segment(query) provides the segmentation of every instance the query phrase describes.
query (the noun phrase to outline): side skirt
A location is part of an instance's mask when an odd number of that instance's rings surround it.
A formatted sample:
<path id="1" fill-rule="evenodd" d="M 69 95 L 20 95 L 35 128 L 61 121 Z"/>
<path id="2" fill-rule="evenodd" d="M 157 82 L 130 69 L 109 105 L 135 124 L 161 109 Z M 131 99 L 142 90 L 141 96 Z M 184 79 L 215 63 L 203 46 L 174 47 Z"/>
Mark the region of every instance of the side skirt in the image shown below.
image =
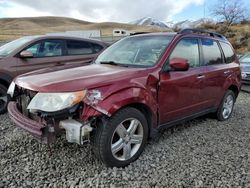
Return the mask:
<path id="1" fill-rule="evenodd" d="M 184 123 L 188 121 L 199 117 L 207 114 L 216 112 L 217 110 L 217 108 L 210 108 L 208 109 L 207 109 L 203 111 L 193 114 L 189 116 L 188 116 L 178 119 L 162 124 L 159 125 L 157 129 L 152 130 L 153 134 L 149 135 L 153 138 L 157 136 L 157 133 L 155 132 L 160 132 L 158 131 L 163 130 L 174 126 L 180 124 Z"/>

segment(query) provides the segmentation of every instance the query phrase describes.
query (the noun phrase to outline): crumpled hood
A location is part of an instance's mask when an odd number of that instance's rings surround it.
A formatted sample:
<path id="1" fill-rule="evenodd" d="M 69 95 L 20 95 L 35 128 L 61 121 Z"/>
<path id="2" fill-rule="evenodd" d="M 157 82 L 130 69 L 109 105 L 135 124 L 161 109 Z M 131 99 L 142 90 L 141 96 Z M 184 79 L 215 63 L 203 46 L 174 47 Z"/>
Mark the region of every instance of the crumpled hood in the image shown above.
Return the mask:
<path id="1" fill-rule="evenodd" d="M 244 72 L 250 72 L 250 63 L 248 64 L 244 64 L 242 63 L 240 67 L 241 67 L 241 71 Z"/>
<path id="2" fill-rule="evenodd" d="M 110 85 L 116 83 L 116 85 L 120 81 L 129 81 L 129 78 L 135 78 L 138 72 L 142 72 L 140 71 L 145 69 L 143 68 L 129 68 L 117 66 L 96 64 L 92 64 L 90 65 L 73 68 L 66 69 L 58 68 L 50 68 L 28 73 L 20 76 L 15 79 L 15 83 L 19 86 L 30 90 L 42 92 L 66 92 L 79 91 L 79 90 L 96 88 Z"/>

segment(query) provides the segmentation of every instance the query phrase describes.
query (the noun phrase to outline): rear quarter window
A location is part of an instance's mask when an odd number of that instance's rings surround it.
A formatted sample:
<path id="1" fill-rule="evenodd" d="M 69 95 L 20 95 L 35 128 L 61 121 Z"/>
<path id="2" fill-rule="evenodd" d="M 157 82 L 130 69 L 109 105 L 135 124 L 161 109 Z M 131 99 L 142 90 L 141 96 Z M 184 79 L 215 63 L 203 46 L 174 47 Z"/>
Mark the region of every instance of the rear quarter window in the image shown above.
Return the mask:
<path id="1" fill-rule="evenodd" d="M 228 63 L 226 64 L 234 62 L 236 57 L 232 48 L 229 44 L 222 42 L 220 42 L 220 44 L 224 53 L 225 58 L 225 62 Z"/>
<path id="2" fill-rule="evenodd" d="M 104 47 L 98 44 L 94 43 L 92 43 L 92 45 L 94 53 L 97 53 L 103 50 Z"/>

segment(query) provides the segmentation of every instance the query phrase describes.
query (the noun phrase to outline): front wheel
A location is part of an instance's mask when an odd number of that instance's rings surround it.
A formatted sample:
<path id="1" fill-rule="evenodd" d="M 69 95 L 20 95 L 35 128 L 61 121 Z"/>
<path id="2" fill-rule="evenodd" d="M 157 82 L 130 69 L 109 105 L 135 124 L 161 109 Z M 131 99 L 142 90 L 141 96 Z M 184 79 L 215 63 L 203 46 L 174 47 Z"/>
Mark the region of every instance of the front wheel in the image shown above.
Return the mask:
<path id="1" fill-rule="evenodd" d="M 227 90 L 218 109 L 217 112 L 217 116 L 218 120 L 222 121 L 226 120 L 230 118 L 233 110 L 234 104 L 236 99 L 235 94 L 233 91 L 229 90 Z"/>
<path id="2" fill-rule="evenodd" d="M 110 118 L 106 124 L 99 124 L 95 133 L 94 138 L 94 151 L 98 158 L 108 166 L 124 167 L 128 165 L 139 157 L 143 150 L 147 141 L 148 135 L 148 126 L 147 121 L 144 115 L 137 109 L 128 107 L 123 109 L 118 112 L 112 117 Z"/>

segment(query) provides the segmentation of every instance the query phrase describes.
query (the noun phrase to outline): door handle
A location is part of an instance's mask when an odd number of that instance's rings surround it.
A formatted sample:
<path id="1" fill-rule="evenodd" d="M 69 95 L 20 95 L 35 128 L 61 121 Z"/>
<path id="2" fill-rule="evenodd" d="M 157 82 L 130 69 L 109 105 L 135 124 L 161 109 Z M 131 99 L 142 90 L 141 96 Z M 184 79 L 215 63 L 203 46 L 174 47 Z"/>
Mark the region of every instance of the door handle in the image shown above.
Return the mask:
<path id="1" fill-rule="evenodd" d="M 56 66 L 60 66 L 65 64 L 61 62 L 57 62 L 56 65 Z"/>
<path id="2" fill-rule="evenodd" d="M 205 75 L 199 75 L 198 74 L 197 79 L 204 79 L 205 77 Z"/>

